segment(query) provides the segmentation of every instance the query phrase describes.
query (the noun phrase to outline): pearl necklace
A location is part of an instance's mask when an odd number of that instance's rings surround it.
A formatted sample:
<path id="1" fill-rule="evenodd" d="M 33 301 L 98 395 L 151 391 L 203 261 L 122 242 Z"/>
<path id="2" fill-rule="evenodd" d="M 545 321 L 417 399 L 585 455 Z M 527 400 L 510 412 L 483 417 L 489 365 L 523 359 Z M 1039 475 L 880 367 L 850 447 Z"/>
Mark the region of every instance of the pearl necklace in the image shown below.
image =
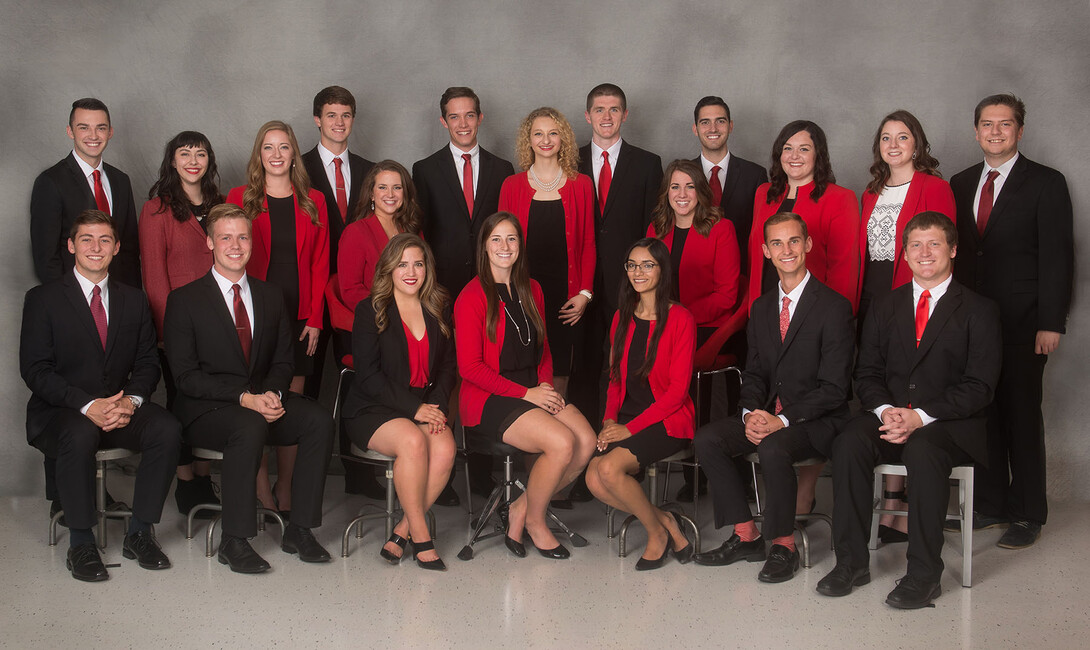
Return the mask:
<path id="1" fill-rule="evenodd" d="M 529 178 L 533 180 L 540 190 L 546 192 L 551 192 L 556 190 L 563 182 L 565 177 L 562 170 L 558 172 L 555 178 L 548 183 L 543 182 L 537 175 L 532 164 L 528 171 Z"/>
<path id="2" fill-rule="evenodd" d="M 523 338 L 522 331 L 518 324 L 515 320 L 511 313 L 507 308 L 506 304 L 504 304 L 504 310 L 513 325 L 516 329 L 518 338 L 523 347 L 528 347 L 531 342 L 531 332 L 524 309 L 523 312 L 523 318 L 527 331 L 525 341 Z M 521 310 L 522 308 L 521 298 L 517 301 L 518 303 Z"/>

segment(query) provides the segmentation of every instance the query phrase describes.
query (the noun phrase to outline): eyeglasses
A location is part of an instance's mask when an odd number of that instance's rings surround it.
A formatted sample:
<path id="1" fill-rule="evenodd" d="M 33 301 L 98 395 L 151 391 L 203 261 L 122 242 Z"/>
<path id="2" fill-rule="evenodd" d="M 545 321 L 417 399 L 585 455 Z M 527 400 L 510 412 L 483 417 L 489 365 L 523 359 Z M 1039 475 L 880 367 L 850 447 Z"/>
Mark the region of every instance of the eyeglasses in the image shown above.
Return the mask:
<path id="1" fill-rule="evenodd" d="M 632 262 L 627 262 L 622 265 L 627 272 L 632 273 L 639 269 L 640 269 L 645 273 L 649 273 L 659 265 L 653 262 L 644 262 L 639 264 Z"/>

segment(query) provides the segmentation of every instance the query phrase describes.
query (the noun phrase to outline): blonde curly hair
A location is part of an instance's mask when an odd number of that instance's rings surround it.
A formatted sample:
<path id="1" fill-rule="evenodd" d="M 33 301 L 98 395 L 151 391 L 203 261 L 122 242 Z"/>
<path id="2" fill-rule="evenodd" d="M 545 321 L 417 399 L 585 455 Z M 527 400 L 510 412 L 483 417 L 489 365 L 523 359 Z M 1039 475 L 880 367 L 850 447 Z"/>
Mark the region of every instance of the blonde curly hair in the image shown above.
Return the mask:
<path id="1" fill-rule="evenodd" d="M 569 122 L 561 112 L 551 107 L 541 107 L 533 111 L 522 120 L 517 132 L 515 149 L 519 167 L 524 171 L 528 170 L 534 161 L 534 153 L 530 143 L 530 135 L 533 123 L 537 118 L 548 117 L 557 123 L 560 134 L 561 142 L 558 154 L 558 160 L 563 174 L 570 179 L 574 179 L 578 175 L 579 153 L 573 130 Z"/>

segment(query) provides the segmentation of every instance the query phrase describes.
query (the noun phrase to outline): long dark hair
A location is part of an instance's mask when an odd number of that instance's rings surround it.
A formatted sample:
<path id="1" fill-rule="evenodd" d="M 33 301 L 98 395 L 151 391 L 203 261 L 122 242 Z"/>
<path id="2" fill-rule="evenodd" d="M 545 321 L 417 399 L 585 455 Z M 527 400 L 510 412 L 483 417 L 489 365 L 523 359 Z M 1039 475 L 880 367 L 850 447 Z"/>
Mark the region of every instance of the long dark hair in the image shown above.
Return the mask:
<path id="1" fill-rule="evenodd" d="M 182 131 L 167 142 L 157 179 L 150 189 L 148 199 L 159 197 L 160 203 L 159 214 L 168 208 L 177 222 L 186 222 L 192 213 L 189 200 L 182 186 L 180 175 L 174 165 L 174 156 L 177 150 L 184 147 L 204 148 L 209 156 L 206 172 L 199 182 L 202 198 L 202 208 L 208 209 L 225 201 L 218 188 L 218 171 L 215 155 L 208 138 L 202 133 L 194 131 Z"/>
<path id="2" fill-rule="evenodd" d="M 399 175 L 403 190 L 403 199 L 401 207 L 393 215 L 394 224 L 401 232 L 414 233 L 419 233 L 422 225 L 421 210 L 415 198 L 415 187 L 410 173 L 404 166 L 393 160 L 387 159 L 375 163 L 364 178 L 361 187 L 361 195 L 350 218 L 349 223 L 359 220 L 373 214 L 372 197 L 378 174 L 384 172 L 392 172 Z"/>
<path id="3" fill-rule="evenodd" d="M 674 227 L 674 211 L 669 202 L 669 190 L 673 173 L 678 171 L 690 177 L 695 187 L 697 203 L 694 212 L 692 227 L 704 237 L 708 236 L 712 227 L 722 216 L 722 210 L 713 204 L 713 196 L 708 182 L 700 165 L 690 160 L 677 159 L 671 162 L 666 168 L 660 188 L 657 202 L 650 218 L 657 238 L 663 239 Z"/>
<path id="4" fill-rule="evenodd" d="M 785 197 L 788 189 L 788 180 L 780 159 L 784 145 L 793 136 L 801 131 L 806 131 L 810 136 L 814 144 L 815 153 L 814 180 L 815 187 L 810 193 L 810 199 L 817 203 L 829 184 L 833 184 L 836 180 L 833 173 L 825 134 L 821 127 L 813 122 L 805 120 L 797 120 L 783 126 L 771 149 L 769 174 L 770 178 L 770 187 L 767 193 L 767 204 L 777 203 Z"/>
<path id="5" fill-rule="evenodd" d="M 372 303 L 375 313 L 375 321 L 377 332 L 382 333 L 388 325 L 387 307 L 394 298 L 392 274 L 408 248 L 417 248 L 423 252 L 425 266 L 425 276 L 417 296 L 424 310 L 438 321 L 443 336 L 450 338 L 450 327 L 443 315 L 450 300 L 446 290 L 436 281 L 434 256 L 429 246 L 416 233 L 399 233 L 389 240 L 377 261 L 371 294 Z"/>
<path id="6" fill-rule="evenodd" d="M 880 148 L 882 131 L 888 122 L 895 121 L 902 122 L 907 127 L 915 142 L 912 161 L 914 170 L 929 174 L 941 178 L 941 174 L 938 170 L 939 161 L 930 154 L 930 146 L 921 124 L 915 116 L 907 110 L 899 109 L 884 117 L 875 133 L 872 145 L 873 162 L 869 169 L 872 179 L 866 189 L 876 195 L 881 193 L 891 174 L 889 166 L 882 158 Z"/>
<path id="7" fill-rule="evenodd" d="M 506 221 L 512 224 L 517 234 L 519 251 L 511 272 L 511 282 L 522 304 L 523 311 L 537 332 L 537 347 L 541 347 L 545 338 L 545 330 L 544 323 L 535 303 L 530 286 L 529 267 L 526 255 L 524 234 L 517 218 L 511 212 L 501 211 L 488 216 L 481 226 L 477 243 L 477 266 L 478 278 L 486 297 L 486 328 L 488 340 L 496 342 L 496 331 L 499 318 L 499 299 L 488 255 L 487 240 L 498 225 Z"/>
<path id="8" fill-rule="evenodd" d="M 638 371 L 638 377 L 645 379 L 649 374 L 656 360 L 658 344 L 665 329 L 671 302 L 670 295 L 672 284 L 672 269 L 670 251 L 661 240 L 649 237 L 640 239 L 631 245 L 625 255 L 626 262 L 635 248 L 646 248 L 657 265 L 660 273 L 659 280 L 655 288 L 655 309 L 656 323 L 651 337 L 648 343 L 643 364 Z M 620 290 L 618 305 L 618 323 L 612 343 L 610 355 L 610 381 L 620 381 L 621 358 L 624 352 L 628 329 L 633 319 L 635 310 L 639 302 L 639 296 L 630 281 L 624 283 Z"/>

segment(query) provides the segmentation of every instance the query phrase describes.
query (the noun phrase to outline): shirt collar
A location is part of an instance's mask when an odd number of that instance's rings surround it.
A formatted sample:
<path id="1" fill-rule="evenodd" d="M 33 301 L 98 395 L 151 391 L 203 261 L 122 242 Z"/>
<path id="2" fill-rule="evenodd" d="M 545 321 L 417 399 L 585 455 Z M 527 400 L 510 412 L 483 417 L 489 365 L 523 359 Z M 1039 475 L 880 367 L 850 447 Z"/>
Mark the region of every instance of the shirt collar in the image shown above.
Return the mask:
<path id="1" fill-rule="evenodd" d="M 92 295 L 93 289 L 96 284 L 87 278 L 81 275 L 74 266 L 72 272 L 73 272 L 79 284 L 84 297 L 89 301 Z M 108 274 L 96 285 L 100 287 L 100 296 L 104 297 L 108 290 Z"/>
<path id="2" fill-rule="evenodd" d="M 781 304 L 784 297 L 790 298 L 791 304 L 796 306 L 811 276 L 810 272 L 808 270 L 802 281 L 789 293 L 784 294 L 782 283 L 778 283 L 779 295 L 779 300 Z"/>
<path id="3" fill-rule="evenodd" d="M 100 159 L 98 168 L 92 167 L 78 155 L 73 148 L 72 155 L 73 157 L 82 170 L 85 177 L 90 177 L 93 172 L 97 170 L 104 173 L 102 160 Z"/>
<path id="4" fill-rule="evenodd" d="M 710 176 L 712 168 L 717 165 L 721 170 L 725 170 L 728 166 L 731 156 L 728 149 L 726 156 L 718 163 L 714 163 L 708 160 L 702 152 L 700 158 L 705 177 Z"/>
<path id="5" fill-rule="evenodd" d="M 317 149 L 324 168 L 332 164 L 334 158 L 340 158 L 342 161 L 342 165 L 347 165 L 349 161 L 347 148 L 339 155 L 334 154 L 329 150 L 320 142 L 318 142 Z"/>
<path id="6" fill-rule="evenodd" d="M 456 160 L 462 160 L 462 155 L 468 153 L 472 158 L 476 158 L 479 154 L 480 147 L 478 142 L 469 152 L 463 151 L 451 142 L 449 144 L 449 149 Z"/>
<path id="7" fill-rule="evenodd" d="M 618 137 L 618 140 L 611 146 L 607 149 L 603 149 L 593 141 L 591 143 L 591 151 L 592 159 L 596 161 L 600 160 L 602 152 L 604 151 L 608 152 L 611 165 L 615 165 L 621 148 L 622 139 Z"/>
<path id="8" fill-rule="evenodd" d="M 232 284 L 238 284 L 242 293 L 248 293 L 248 275 L 244 273 L 243 277 L 237 282 L 233 282 L 222 275 L 213 267 L 211 271 L 212 275 L 216 282 L 222 294 L 226 294 L 232 291 Z"/>
<path id="9" fill-rule="evenodd" d="M 989 172 L 993 169 L 999 172 L 1001 178 L 1006 179 L 1009 175 L 1014 165 L 1020 156 L 1020 152 L 1016 152 L 1014 156 L 1000 166 L 993 168 L 985 161 L 982 172 L 982 178 L 985 178 Z"/>
<path id="10" fill-rule="evenodd" d="M 929 289 L 931 305 L 934 305 L 948 290 L 953 279 L 952 272 L 944 281 L 935 287 Z M 915 279 L 912 280 L 913 298 L 914 305 L 919 299 L 925 289 L 917 283 Z"/>

